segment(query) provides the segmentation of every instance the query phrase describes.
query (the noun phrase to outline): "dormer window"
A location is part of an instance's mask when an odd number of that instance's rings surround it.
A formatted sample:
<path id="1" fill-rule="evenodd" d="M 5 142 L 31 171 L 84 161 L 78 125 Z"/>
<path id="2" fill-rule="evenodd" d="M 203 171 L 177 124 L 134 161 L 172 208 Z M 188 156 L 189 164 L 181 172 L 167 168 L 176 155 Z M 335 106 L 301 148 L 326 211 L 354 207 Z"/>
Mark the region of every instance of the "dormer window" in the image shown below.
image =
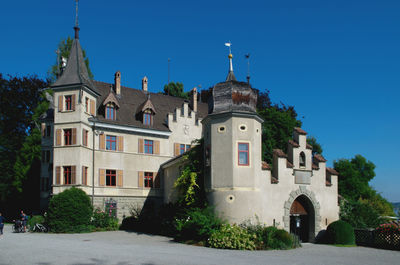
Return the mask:
<path id="1" fill-rule="evenodd" d="M 299 165 L 300 167 L 305 168 L 306 166 L 306 160 L 304 152 L 301 152 L 299 156 Z"/>
<path id="2" fill-rule="evenodd" d="M 116 120 L 116 113 L 114 105 L 110 104 L 109 103 L 106 107 L 105 118 L 109 120 Z"/>
<path id="3" fill-rule="evenodd" d="M 152 113 L 149 111 L 147 111 L 143 113 L 143 124 L 146 125 L 152 125 Z"/>

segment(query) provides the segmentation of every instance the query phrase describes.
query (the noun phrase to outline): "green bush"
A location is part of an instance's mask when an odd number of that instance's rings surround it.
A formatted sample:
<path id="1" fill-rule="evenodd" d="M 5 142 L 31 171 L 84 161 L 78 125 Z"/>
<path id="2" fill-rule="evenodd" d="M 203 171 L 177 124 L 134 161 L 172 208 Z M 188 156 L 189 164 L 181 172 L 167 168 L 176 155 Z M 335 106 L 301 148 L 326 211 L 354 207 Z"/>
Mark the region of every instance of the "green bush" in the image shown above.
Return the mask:
<path id="1" fill-rule="evenodd" d="M 280 229 L 273 226 L 266 227 L 265 225 L 257 224 L 252 224 L 249 222 L 244 223 L 240 226 L 248 231 L 247 232 L 256 236 L 254 241 L 256 245 L 256 249 L 286 249 L 293 248 L 301 246 L 293 239 L 296 239 L 284 230 Z"/>
<path id="2" fill-rule="evenodd" d="M 184 214 L 180 215 L 175 221 L 175 225 L 177 232 L 175 239 L 179 241 L 185 241 L 189 240 L 200 241 L 206 241 L 214 232 L 219 230 L 219 229 L 223 223 L 223 221 L 217 217 L 214 213 L 212 208 L 208 207 L 209 208 L 194 208 L 186 210 Z"/>
<path id="3" fill-rule="evenodd" d="M 255 250 L 256 248 L 255 239 L 256 241 L 256 235 L 250 233 L 245 229 L 239 226 L 235 225 L 223 224 L 219 230 L 213 232 L 207 242 L 208 246 L 215 248 L 227 249 L 250 250 Z"/>
<path id="4" fill-rule="evenodd" d="M 86 232 L 91 231 L 90 223 L 93 211 L 89 196 L 83 191 L 74 187 L 72 187 L 54 196 L 50 201 L 48 211 L 46 218 L 46 222 L 51 232 L 61 233 Z"/>
<path id="5" fill-rule="evenodd" d="M 355 245 L 355 236 L 353 227 L 348 223 L 344 221 L 340 220 L 339 220 L 330 224 L 327 228 L 326 235 L 326 239 L 328 243 L 333 244 L 354 245 Z"/>
<path id="6" fill-rule="evenodd" d="M 96 209 L 93 213 L 92 221 L 91 223 L 96 229 L 97 230 L 103 230 L 110 231 L 117 230 L 118 228 L 118 219 L 111 216 L 107 213 L 104 212 L 99 209 Z"/>
<path id="7" fill-rule="evenodd" d="M 28 222 L 29 230 L 32 231 L 35 225 L 38 223 L 43 225 L 45 221 L 44 217 L 40 215 L 35 215 L 28 219 Z"/>

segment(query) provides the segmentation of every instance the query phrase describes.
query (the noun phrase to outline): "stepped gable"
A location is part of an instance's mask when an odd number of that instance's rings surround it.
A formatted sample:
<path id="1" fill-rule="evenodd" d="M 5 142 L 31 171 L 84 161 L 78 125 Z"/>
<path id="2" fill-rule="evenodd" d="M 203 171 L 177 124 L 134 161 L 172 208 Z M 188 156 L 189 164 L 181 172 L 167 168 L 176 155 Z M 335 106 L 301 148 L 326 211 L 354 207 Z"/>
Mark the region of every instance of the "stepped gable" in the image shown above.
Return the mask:
<path id="1" fill-rule="evenodd" d="M 97 99 L 97 117 L 100 122 L 121 125 L 164 131 L 170 131 L 166 123 L 166 117 L 168 113 L 173 113 L 176 108 L 180 108 L 185 101 L 184 99 L 155 93 L 145 92 L 143 90 L 133 89 L 125 86 L 121 86 L 121 96 L 118 100 L 120 107 L 117 111 L 116 120 L 109 120 L 104 118 L 104 109 L 102 104 L 109 94 L 111 84 L 97 81 L 92 81 L 101 96 Z M 149 127 L 149 125 L 144 125 L 142 121 L 136 117 L 136 112 L 139 106 L 148 100 L 148 93 L 150 93 L 152 103 L 157 112 L 153 117 L 153 125 Z M 207 115 L 208 106 L 204 103 L 198 102 L 198 108 L 197 117 L 201 119 Z"/>

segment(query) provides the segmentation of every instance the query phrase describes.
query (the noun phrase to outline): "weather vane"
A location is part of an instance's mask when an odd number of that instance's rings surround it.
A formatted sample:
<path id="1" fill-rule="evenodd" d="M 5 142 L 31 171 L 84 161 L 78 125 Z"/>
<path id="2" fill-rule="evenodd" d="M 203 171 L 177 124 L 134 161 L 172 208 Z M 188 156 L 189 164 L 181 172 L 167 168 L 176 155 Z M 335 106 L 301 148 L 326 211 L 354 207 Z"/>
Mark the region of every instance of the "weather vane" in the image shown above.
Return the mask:
<path id="1" fill-rule="evenodd" d="M 232 45 L 230 41 L 229 40 L 226 44 L 225 42 L 225 47 L 226 45 L 229 49 L 229 54 L 231 54 L 231 45 Z"/>
<path id="2" fill-rule="evenodd" d="M 76 16 L 75 23 L 75 27 L 78 27 L 79 26 L 78 19 L 78 4 L 79 0 L 75 0 L 76 4 Z"/>

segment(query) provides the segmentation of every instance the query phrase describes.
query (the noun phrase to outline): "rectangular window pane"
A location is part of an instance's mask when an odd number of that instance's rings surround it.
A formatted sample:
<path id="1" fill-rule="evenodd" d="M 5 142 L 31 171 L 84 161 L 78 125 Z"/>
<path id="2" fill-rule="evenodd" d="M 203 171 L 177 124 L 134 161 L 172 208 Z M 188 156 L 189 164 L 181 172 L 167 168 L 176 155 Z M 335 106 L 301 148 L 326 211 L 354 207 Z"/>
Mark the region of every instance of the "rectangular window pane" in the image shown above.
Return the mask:
<path id="1" fill-rule="evenodd" d="M 72 143 L 72 130 L 70 129 L 65 129 L 64 132 L 64 145 L 71 145 Z"/>
<path id="2" fill-rule="evenodd" d="M 151 140 L 144 140 L 144 150 L 146 154 L 153 154 L 153 141 Z"/>
<path id="3" fill-rule="evenodd" d="M 106 170 L 106 186 L 116 186 L 116 170 Z"/>
<path id="4" fill-rule="evenodd" d="M 144 181 L 144 186 L 147 188 L 152 188 L 153 186 L 153 173 L 151 172 L 145 172 Z"/>
<path id="5" fill-rule="evenodd" d="M 116 150 L 116 146 L 117 138 L 118 137 L 114 136 L 107 135 L 106 138 L 106 150 L 114 150 L 114 151 Z"/>
<path id="6" fill-rule="evenodd" d="M 72 100 L 72 96 L 65 96 L 65 109 L 68 110 L 72 110 L 72 103 L 71 105 Z"/>
<path id="7" fill-rule="evenodd" d="M 185 145 L 184 144 L 180 144 L 180 154 L 183 154 L 185 151 Z"/>
<path id="8" fill-rule="evenodd" d="M 65 166 L 64 169 L 64 184 L 71 184 L 72 182 L 71 166 Z"/>
<path id="9" fill-rule="evenodd" d="M 186 151 L 188 151 L 191 147 L 191 145 L 186 145 Z"/>
<path id="10" fill-rule="evenodd" d="M 241 165 L 249 165 L 249 144 L 247 143 L 238 143 L 238 164 Z"/>

